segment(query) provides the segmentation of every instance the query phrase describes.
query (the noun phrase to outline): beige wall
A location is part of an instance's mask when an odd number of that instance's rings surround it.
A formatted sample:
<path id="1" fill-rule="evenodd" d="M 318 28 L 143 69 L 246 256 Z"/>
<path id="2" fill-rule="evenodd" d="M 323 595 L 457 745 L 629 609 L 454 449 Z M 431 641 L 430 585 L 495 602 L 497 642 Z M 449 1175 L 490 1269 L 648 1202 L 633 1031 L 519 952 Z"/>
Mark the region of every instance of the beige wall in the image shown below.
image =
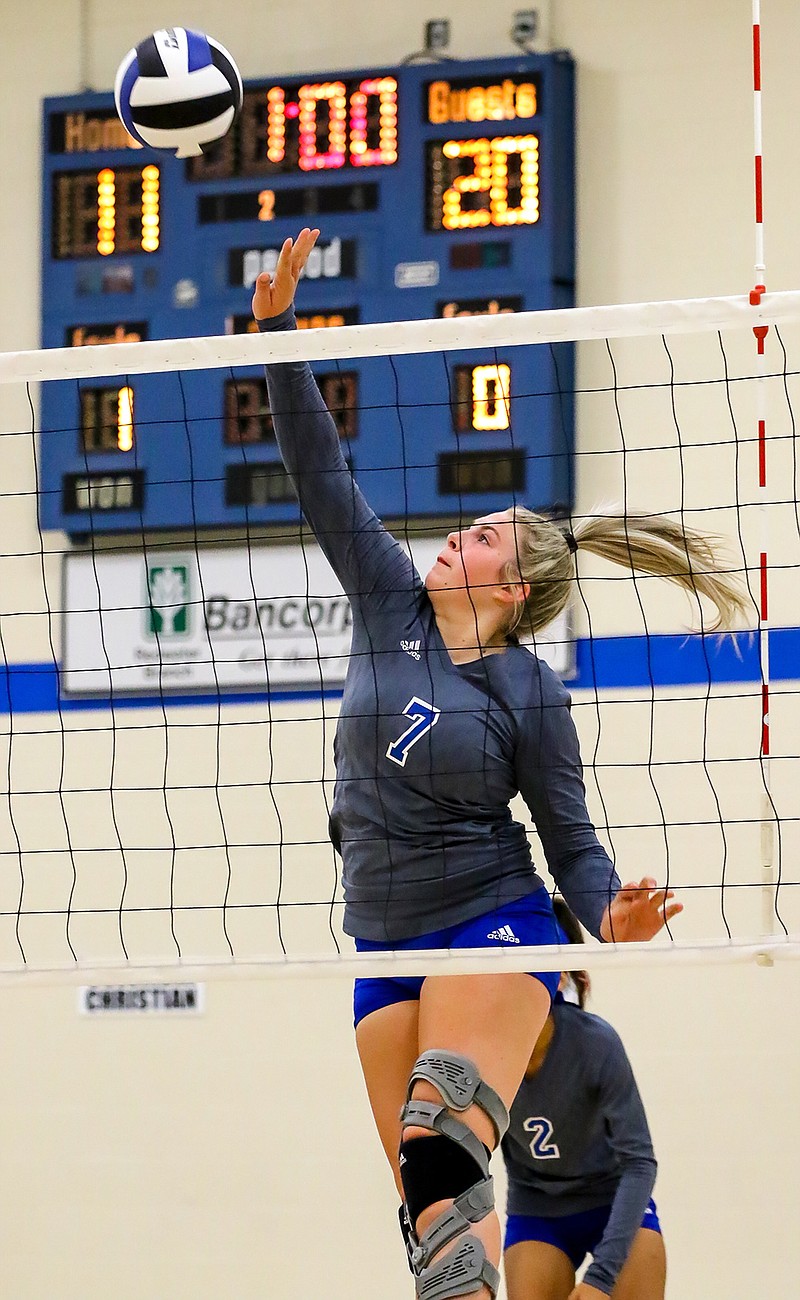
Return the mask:
<path id="1" fill-rule="evenodd" d="M 388 1177 L 374 1136 L 353 1051 L 347 982 L 209 977 L 205 1014 L 185 1021 L 78 1018 L 74 986 L 24 980 L 0 983 L 3 1065 L 0 1075 L 0 1294 L 10 1300 L 199 1300 L 409 1295 Z M 334 863 L 324 842 L 323 751 L 317 703 L 275 709 L 274 805 L 262 786 L 270 776 L 265 707 L 224 709 L 219 745 L 220 808 L 215 799 L 218 730 L 215 710 L 171 708 L 166 733 L 156 712 L 121 712 L 111 733 L 104 712 L 66 715 L 64 812 L 57 793 L 63 756 L 57 715 L 16 717 L 0 744 L 0 773 L 10 770 L 13 799 L 0 798 L 0 967 L 18 963 L 16 834 L 25 848 L 25 917 L 18 933 L 31 966 L 69 959 L 68 939 L 86 959 L 119 956 L 118 906 L 126 870 L 124 939 L 133 958 L 172 957 L 169 879 L 171 821 L 179 848 L 174 866 L 175 933 L 184 956 L 222 959 L 227 951 L 219 906 L 230 867 L 221 843 L 221 822 L 237 845 L 272 844 L 280 814 L 286 847 L 282 903 L 315 898 L 318 909 L 283 909 L 283 939 L 291 952 L 332 951 L 325 906 L 335 888 Z M 662 4 L 556 0 L 543 8 L 553 45 L 571 49 L 578 64 L 578 293 L 581 304 L 738 293 L 751 287 L 753 259 L 750 6 L 744 0 Z M 796 1116 L 800 1060 L 794 1028 L 797 967 L 790 965 L 609 972 L 595 978 L 594 1008 L 619 1026 L 635 1065 L 661 1161 L 657 1197 L 667 1235 L 671 1299 L 737 1300 L 794 1292 L 800 1259 L 793 1217 L 800 1146 Z M 198 0 L 178 17 L 148 0 L 129 8 L 71 0 L 1 0 L 0 350 L 37 346 L 39 285 L 39 115 L 42 96 L 110 86 L 119 56 L 148 31 L 173 19 L 210 31 L 234 52 L 245 76 L 397 61 L 420 44 L 425 5 L 298 5 Z M 717 882 L 726 868 L 726 916 L 735 936 L 752 935 L 760 923 L 759 870 L 758 703 L 752 685 L 724 690 L 708 706 L 699 690 L 616 692 L 575 698 L 585 755 L 598 757 L 587 782 L 592 811 L 627 877 L 668 868 L 688 907 L 675 932 L 681 939 L 723 937 Z M 796 225 L 797 17 L 792 0 L 771 0 L 763 17 L 768 285 L 800 286 Z M 685 504 L 691 516 L 735 534 L 735 436 L 751 436 L 753 386 L 734 386 L 735 430 L 720 385 L 680 390 L 678 411 L 686 452 Z M 11 615 L 58 604 L 60 537 L 49 535 L 44 593 L 32 497 L 4 498 L 0 539 L 4 652 L 11 662 L 48 658 L 47 617 Z M 630 501 L 666 510 L 679 504 L 682 482 L 677 451 L 637 452 L 675 439 L 665 390 L 623 397 Z M 277 850 L 235 847 L 227 927 L 240 956 L 276 953 Z M 455 54 L 505 54 L 512 7 L 465 0 L 434 12 L 451 19 Z M 791 506 L 770 511 L 774 622 L 795 625 L 799 538 Z M 642 632 L 643 617 L 633 589 L 598 584 L 608 571 L 587 567 L 585 589 L 596 635 Z M 797 762 L 775 761 L 771 778 L 782 825 L 784 878 L 795 879 Z M 614 402 L 600 394 L 580 403 L 579 449 L 620 451 Z M 666 358 L 657 340 L 614 348 L 622 382 L 664 382 Z M 619 454 L 581 460 L 580 506 L 622 494 Z M 0 440 L 3 490 L 30 493 L 36 488 L 29 438 Z M 773 698 L 773 752 L 797 754 L 797 683 L 784 683 Z M 639 584 L 648 627 L 680 631 L 692 612 L 657 585 Z M 676 367 L 685 378 L 721 375 L 717 341 L 677 340 Z M 748 563 L 760 547 L 751 447 L 744 446 L 740 517 Z M 4 431 L 28 428 L 26 395 L 0 389 L 0 425 Z M 610 365 L 601 344 L 581 350 L 582 385 L 605 387 Z M 777 495 L 792 496 L 791 441 L 782 441 L 770 461 Z M 771 430 L 792 432 L 780 383 L 770 390 Z M 787 883 L 780 900 L 786 925 L 800 932 L 799 908 Z M 751 366 L 750 339 L 730 341 L 732 366 Z M 74 885 L 69 935 L 62 915 Z M 108 796 L 112 760 L 117 794 Z"/>

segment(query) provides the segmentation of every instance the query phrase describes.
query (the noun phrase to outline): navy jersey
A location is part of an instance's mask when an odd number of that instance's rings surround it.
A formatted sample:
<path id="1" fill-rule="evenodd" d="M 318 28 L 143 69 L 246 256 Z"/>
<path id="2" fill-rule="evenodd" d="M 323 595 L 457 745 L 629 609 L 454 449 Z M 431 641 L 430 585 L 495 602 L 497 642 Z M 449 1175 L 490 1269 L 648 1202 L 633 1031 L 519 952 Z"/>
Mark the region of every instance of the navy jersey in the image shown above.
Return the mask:
<path id="1" fill-rule="evenodd" d="M 620 883 L 588 817 L 579 751 L 567 691 L 549 667 L 519 645 L 469 664 L 454 665 L 441 639 L 426 589 L 410 558 L 369 507 L 346 466 L 337 430 L 305 362 L 267 366 L 270 405 L 281 455 L 294 484 L 304 514 L 350 600 L 353 613 L 353 641 L 335 740 L 336 780 L 330 832 L 342 856 L 346 932 L 362 939 L 389 942 L 457 924 L 531 893 L 542 882 L 535 872 L 525 829 L 510 816 L 509 801 L 521 791 L 534 817 L 551 873 L 571 907 L 594 935 Z M 292 310 L 260 324 L 262 329 L 290 329 L 296 326 Z"/>
<path id="2" fill-rule="evenodd" d="M 524 1079 L 511 1108 L 509 1128 L 501 1144 L 508 1177 L 508 1214 L 559 1217 L 613 1204 L 606 1230 L 584 1280 L 610 1293 L 625 1261 L 651 1195 L 656 1177 L 656 1163 L 645 1113 L 628 1058 L 618 1034 L 606 1021 L 558 998 L 553 1005 L 554 1034 L 540 1069 Z"/>

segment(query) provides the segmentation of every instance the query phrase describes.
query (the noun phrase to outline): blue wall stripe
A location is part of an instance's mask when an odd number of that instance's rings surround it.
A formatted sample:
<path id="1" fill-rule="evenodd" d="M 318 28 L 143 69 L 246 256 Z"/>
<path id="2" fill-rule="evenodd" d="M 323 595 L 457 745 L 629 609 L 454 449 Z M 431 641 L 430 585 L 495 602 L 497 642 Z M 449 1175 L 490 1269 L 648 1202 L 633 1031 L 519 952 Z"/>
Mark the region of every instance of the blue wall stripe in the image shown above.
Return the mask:
<path id="1" fill-rule="evenodd" d="M 567 683 L 572 691 L 683 686 L 701 687 L 712 684 L 759 682 L 760 676 L 757 639 L 740 636 L 738 657 L 731 639 L 692 635 L 656 635 L 584 639 L 577 642 L 577 675 Z M 54 665 L 45 662 L 0 666 L 0 713 L 57 712 L 59 703 L 58 673 Z M 800 679 L 800 628 L 778 628 L 770 630 L 770 674 L 772 681 Z M 208 692 L 200 694 L 164 693 L 163 700 L 171 706 L 215 704 L 217 696 Z M 116 708 L 161 707 L 161 696 L 151 695 L 116 696 Z M 62 712 L 108 707 L 108 698 L 79 699 L 61 697 Z M 223 692 L 224 703 L 245 704 L 267 698 L 264 692 Z M 320 697 L 319 690 L 274 691 L 272 698 L 277 701 Z M 342 692 L 335 690 L 323 692 L 327 698 L 337 698 Z"/>
<path id="2" fill-rule="evenodd" d="M 569 684 L 573 690 L 648 687 L 652 684 L 661 687 L 680 685 L 702 686 L 710 683 L 757 682 L 761 679 L 757 638 L 740 635 L 736 646 L 730 637 L 665 635 L 652 637 L 636 636 L 580 640 L 577 645 L 578 674 Z M 770 675 L 773 680 L 800 678 L 800 628 L 772 629 L 769 636 Z"/>

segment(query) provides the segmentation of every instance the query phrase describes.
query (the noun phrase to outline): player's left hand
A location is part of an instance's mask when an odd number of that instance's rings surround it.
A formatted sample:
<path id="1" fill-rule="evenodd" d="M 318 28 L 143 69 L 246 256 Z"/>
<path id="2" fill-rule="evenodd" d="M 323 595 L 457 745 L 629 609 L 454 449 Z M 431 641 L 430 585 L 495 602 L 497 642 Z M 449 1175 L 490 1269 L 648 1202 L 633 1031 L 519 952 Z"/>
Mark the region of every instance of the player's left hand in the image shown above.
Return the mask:
<path id="1" fill-rule="evenodd" d="M 599 1297 L 602 1300 L 608 1300 L 607 1294 L 592 1286 L 582 1282 L 578 1284 L 570 1294 L 567 1300 L 598 1300 Z"/>
<path id="2" fill-rule="evenodd" d="M 638 882 L 630 882 L 622 887 L 604 914 L 600 929 L 601 936 L 605 942 L 624 942 L 647 941 L 653 938 L 667 922 L 683 910 L 683 904 L 670 902 L 674 895 L 673 891 L 658 888 L 655 878 L 645 877 Z"/>

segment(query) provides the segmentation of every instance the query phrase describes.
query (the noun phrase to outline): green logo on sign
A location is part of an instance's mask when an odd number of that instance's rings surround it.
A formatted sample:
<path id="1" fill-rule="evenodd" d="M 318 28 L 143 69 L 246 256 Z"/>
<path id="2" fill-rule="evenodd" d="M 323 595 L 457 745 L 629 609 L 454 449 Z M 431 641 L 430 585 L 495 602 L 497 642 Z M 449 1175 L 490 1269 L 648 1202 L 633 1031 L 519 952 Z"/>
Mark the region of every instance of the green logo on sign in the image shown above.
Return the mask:
<path id="1" fill-rule="evenodd" d="M 172 563 L 162 563 L 147 565 L 147 592 L 146 631 L 148 636 L 166 639 L 184 636 L 190 632 L 190 585 L 188 564 Z"/>

